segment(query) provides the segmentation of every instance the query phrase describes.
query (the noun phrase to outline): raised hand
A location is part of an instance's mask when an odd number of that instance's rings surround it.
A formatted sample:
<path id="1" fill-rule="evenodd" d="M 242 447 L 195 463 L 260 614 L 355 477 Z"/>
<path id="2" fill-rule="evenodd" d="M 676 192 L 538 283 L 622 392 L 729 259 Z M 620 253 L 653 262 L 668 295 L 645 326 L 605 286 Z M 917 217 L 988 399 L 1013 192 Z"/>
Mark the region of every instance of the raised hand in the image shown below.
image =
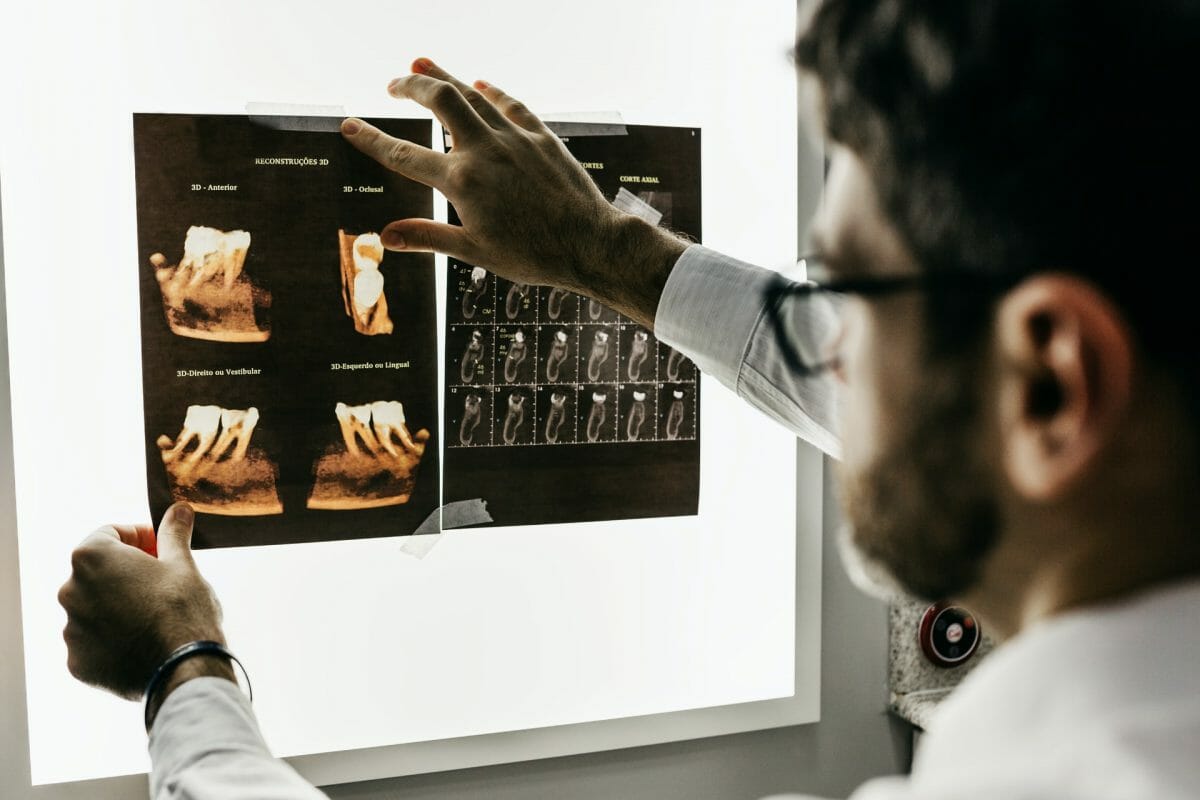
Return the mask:
<path id="1" fill-rule="evenodd" d="M 77 678 L 129 699 L 139 699 L 152 673 L 177 646 L 196 640 L 224 641 L 220 606 L 208 583 L 200 575 L 190 551 L 193 513 L 186 504 L 175 504 L 165 515 L 156 537 L 150 526 L 109 525 L 92 532 L 72 553 L 72 574 L 59 591 L 58 600 L 68 614 L 63 636 L 68 647 L 68 670 Z M 184 663 L 176 681 L 188 674 L 212 674 L 233 679 L 231 665 L 218 659 L 196 659 Z"/>
<path id="2" fill-rule="evenodd" d="M 412 74 L 392 81 L 387 90 L 396 98 L 411 99 L 430 109 L 449 131 L 454 145 L 444 154 L 392 137 L 353 117 L 344 122 L 341 130 L 350 143 L 394 171 L 441 191 L 455 207 L 462 225 L 449 225 L 425 219 L 403 219 L 390 223 L 381 233 L 384 246 L 394 250 L 437 251 L 490 270 L 514 282 L 558 286 L 595 297 L 650 327 L 667 274 L 689 243 L 619 210 L 606 200 L 584 170 L 552 131 L 520 102 L 482 80 L 469 87 L 425 58 L 416 60 Z"/>

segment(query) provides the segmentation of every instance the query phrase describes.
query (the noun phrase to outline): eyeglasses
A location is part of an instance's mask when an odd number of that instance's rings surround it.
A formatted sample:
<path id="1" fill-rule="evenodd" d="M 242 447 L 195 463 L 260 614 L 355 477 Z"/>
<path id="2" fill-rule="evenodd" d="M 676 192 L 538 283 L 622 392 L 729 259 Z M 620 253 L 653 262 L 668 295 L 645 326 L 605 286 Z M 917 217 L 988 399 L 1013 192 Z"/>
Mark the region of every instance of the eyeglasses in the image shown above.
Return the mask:
<path id="1" fill-rule="evenodd" d="M 764 290 L 766 318 L 773 330 L 777 346 L 791 371 L 800 375 L 816 375 L 838 367 L 838 357 L 831 347 L 840 330 L 843 311 L 849 298 L 853 295 L 867 299 L 879 299 L 908 291 L 998 294 L 1014 286 L 1027 276 L 1015 273 L 984 273 L 956 270 L 898 275 L 862 276 L 821 282 L 810 280 L 798 282 L 776 275 Z M 823 256 L 815 255 L 802 258 L 798 263 L 817 275 L 828 274 Z"/>

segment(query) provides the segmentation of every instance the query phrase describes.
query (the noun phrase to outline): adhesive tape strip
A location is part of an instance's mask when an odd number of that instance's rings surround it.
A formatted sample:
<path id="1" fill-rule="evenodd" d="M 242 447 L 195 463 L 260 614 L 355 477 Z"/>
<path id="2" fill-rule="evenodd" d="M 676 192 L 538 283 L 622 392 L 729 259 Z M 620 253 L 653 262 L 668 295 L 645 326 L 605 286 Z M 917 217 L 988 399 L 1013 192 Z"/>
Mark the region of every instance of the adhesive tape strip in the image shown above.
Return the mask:
<path id="1" fill-rule="evenodd" d="M 543 121 L 549 129 L 561 138 L 599 136 L 623 136 L 628 134 L 624 120 L 618 112 L 609 111 L 607 112 L 564 112 L 542 115 Z"/>
<path id="2" fill-rule="evenodd" d="M 486 502 L 480 498 L 469 500 L 451 502 L 436 509 L 427 517 L 411 536 L 405 538 L 400 547 L 401 552 L 421 559 L 436 545 L 445 530 L 492 522 L 494 520 L 487 511 Z"/>
<path id="3" fill-rule="evenodd" d="M 657 226 L 664 215 L 651 205 L 623 187 L 620 187 L 612 205 L 620 210 L 638 217 L 652 225 Z"/>
<path id="4" fill-rule="evenodd" d="M 246 112 L 251 122 L 260 126 L 283 131 L 322 132 L 339 132 L 341 120 L 347 116 L 342 106 L 246 102 Z"/>

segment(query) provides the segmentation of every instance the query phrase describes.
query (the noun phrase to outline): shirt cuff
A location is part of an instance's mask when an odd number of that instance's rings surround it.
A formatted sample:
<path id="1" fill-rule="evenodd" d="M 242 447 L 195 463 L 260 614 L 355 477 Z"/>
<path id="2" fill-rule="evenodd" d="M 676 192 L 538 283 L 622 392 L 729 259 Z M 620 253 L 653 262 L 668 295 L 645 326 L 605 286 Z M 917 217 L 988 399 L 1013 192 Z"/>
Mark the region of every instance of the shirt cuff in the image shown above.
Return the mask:
<path id="1" fill-rule="evenodd" d="M 765 308 L 766 292 L 774 278 L 773 272 L 734 259 L 699 245 L 690 245 L 680 257 L 669 276 L 656 311 L 655 334 L 659 339 L 690 358 L 700 370 L 714 377 L 736 392 L 743 363 Z"/>
<path id="2" fill-rule="evenodd" d="M 149 750 L 152 762 L 151 781 L 151 797 L 158 797 L 161 784 L 188 767 L 204 755 L 216 751 L 234 751 L 244 753 L 259 753 L 271 759 L 270 751 L 262 737 L 248 699 L 241 689 L 231 681 L 215 677 L 198 677 L 183 683 L 166 698 L 156 717 L 149 736 Z"/>

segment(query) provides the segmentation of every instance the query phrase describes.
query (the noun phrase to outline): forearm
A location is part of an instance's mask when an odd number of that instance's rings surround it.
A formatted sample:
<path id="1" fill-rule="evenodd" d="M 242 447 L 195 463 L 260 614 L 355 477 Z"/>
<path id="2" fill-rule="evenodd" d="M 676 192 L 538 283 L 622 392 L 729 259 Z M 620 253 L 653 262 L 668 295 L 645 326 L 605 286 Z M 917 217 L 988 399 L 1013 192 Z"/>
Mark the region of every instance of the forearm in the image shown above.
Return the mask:
<path id="1" fill-rule="evenodd" d="M 656 312 L 665 286 L 675 264 L 690 243 L 662 228 L 654 226 L 635 216 L 618 212 L 603 225 L 604 233 L 593 240 L 596 244 L 577 256 L 576 285 L 567 287 L 582 294 L 593 297 L 649 329 L 654 329 Z"/>
<path id="2" fill-rule="evenodd" d="M 665 285 L 656 314 L 655 336 L 693 360 L 702 371 L 712 376 L 802 438 L 834 457 L 840 457 L 840 442 L 834 429 L 835 403 L 830 382 L 793 372 L 780 351 L 768 315 L 764 313 L 767 290 L 776 278 L 773 272 L 750 265 L 696 245 L 679 257 Z"/>
<path id="3" fill-rule="evenodd" d="M 152 800 L 316 800 L 326 796 L 299 776 L 287 763 L 275 758 L 266 746 L 246 697 L 232 682 L 205 676 L 183 682 L 163 703 L 151 732 L 149 746 L 152 763 L 150 786 Z"/>
<path id="4" fill-rule="evenodd" d="M 148 705 L 147 719 L 153 724 L 159 710 L 171 694 L 188 681 L 202 677 L 210 677 L 222 679 L 236 684 L 236 677 L 231 663 L 226 659 L 217 655 L 196 655 L 183 661 L 176 666 L 168 677 L 152 695 L 145 700 Z"/>

